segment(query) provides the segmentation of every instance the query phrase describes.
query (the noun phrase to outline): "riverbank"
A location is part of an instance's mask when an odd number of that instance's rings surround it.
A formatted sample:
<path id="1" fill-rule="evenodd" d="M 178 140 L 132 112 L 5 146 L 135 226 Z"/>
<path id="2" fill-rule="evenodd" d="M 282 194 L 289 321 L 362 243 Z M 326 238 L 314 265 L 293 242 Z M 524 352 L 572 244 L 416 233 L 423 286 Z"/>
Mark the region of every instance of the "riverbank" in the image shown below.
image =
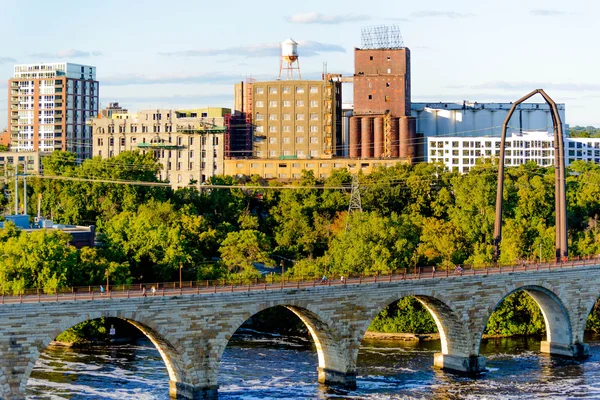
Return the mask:
<path id="1" fill-rule="evenodd" d="M 439 340 L 440 336 L 438 333 L 421 334 L 405 333 L 387 333 L 383 332 L 367 331 L 365 334 L 364 339 L 385 340 L 410 341 L 430 341 Z"/>
<path id="2" fill-rule="evenodd" d="M 383 332 L 367 331 L 363 339 L 378 340 L 412 341 L 433 341 L 441 339 L 439 333 L 416 334 L 410 333 L 387 333 Z M 529 336 L 537 337 L 540 335 L 519 335 L 521 334 L 513 335 L 493 335 L 483 334 L 482 339 L 516 338 Z"/>
<path id="3" fill-rule="evenodd" d="M 83 340 L 75 342 L 71 342 L 55 340 L 50 342 L 49 346 L 55 347 L 74 348 L 79 348 L 95 346 L 121 345 L 125 344 L 129 344 L 135 342 L 136 338 L 114 338 L 116 339 L 104 340 Z"/>

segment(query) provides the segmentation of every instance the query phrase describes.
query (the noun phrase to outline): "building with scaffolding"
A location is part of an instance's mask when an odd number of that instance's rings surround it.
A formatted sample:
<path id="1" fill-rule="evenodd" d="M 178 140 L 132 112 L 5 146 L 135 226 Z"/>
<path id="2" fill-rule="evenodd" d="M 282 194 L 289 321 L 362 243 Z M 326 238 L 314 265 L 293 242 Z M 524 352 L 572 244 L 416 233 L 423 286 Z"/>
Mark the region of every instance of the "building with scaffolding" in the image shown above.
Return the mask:
<path id="1" fill-rule="evenodd" d="M 231 109 L 211 107 L 197 109 L 175 110 L 166 109 L 152 110 L 145 110 L 132 114 L 116 113 L 109 118 L 100 116 L 88 120 L 88 125 L 92 127 L 94 136 L 93 147 L 93 155 L 107 158 L 115 156 L 124 151 L 140 151 L 144 154 L 150 151 L 162 166 L 158 179 L 170 182 L 174 189 L 191 186 L 198 187 L 212 176 L 224 174 L 223 160 L 224 156 L 224 137 L 227 131 L 226 120 L 231 114 Z"/>

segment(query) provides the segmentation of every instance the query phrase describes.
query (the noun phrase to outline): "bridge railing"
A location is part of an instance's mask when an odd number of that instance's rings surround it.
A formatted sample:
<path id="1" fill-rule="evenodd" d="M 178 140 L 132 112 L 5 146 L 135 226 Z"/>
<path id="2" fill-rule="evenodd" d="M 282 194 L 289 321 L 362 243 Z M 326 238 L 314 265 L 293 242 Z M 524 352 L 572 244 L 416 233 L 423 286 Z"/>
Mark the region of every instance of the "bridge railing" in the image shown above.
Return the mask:
<path id="1" fill-rule="evenodd" d="M 51 293 L 46 293 L 39 289 L 26 289 L 17 294 L 1 292 L 1 304 L 76 300 L 87 300 L 121 298 L 133 298 L 157 296 L 173 296 L 187 294 L 234 292 L 244 292 L 262 290 L 274 290 L 328 286 L 358 285 L 409 280 L 455 278 L 474 275 L 491 275 L 527 271 L 541 271 L 562 268 L 571 268 L 600 263 L 600 255 L 585 257 L 574 257 L 562 260 L 557 259 L 543 262 L 527 261 L 511 265 L 490 265 L 484 266 L 458 265 L 453 268 L 443 268 L 431 266 L 396 270 L 384 275 L 367 275 L 331 276 L 327 278 L 277 275 L 270 275 L 253 279 L 177 281 L 173 282 L 149 282 L 130 284 L 93 285 L 62 288 Z"/>

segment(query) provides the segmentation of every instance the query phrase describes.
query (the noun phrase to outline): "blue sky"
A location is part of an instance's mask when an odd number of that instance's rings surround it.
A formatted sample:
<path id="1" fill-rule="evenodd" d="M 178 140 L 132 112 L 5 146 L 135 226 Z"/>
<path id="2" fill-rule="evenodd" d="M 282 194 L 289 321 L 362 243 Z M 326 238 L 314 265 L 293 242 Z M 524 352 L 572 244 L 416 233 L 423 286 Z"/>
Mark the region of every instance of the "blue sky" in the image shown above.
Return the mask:
<path id="1" fill-rule="evenodd" d="M 101 2 L 66 0 L 20 2 L 4 0 L 0 8 L 0 33 L 4 39 L 0 44 L 0 89 L 4 94 L 15 63 L 66 61 L 97 66 L 102 105 L 117 101 L 132 110 L 154 107 L 233 106 L 233 84 L 248 77 L 271 79 L 278 75 L 278 43 L 290 37 L 298 41 L 301 67 L 304 77 L 319 77 L 325 61 L 329 72 L 353 73 L 353 47 L 359 47 L 361 27 L 385 24 L 400 25 L 405 45 L 412 50 L 412 101 L 514 101 L 535 88 L 542 88 L 558 102 L 566 103 L 566 122 L 572 125 L 600 125 L 600 56 L 598 41 L 600 37 L 600 2 L 589 0 L 560 1 L 556 0 L 468 0 L 412 2 L 402 0 L 356 1 L 231 1 L 227 2 L 188 0 L 169 2 L 154 0 L 105 0 Z M 0 96 L 0 129 L 7 124 L 7 94 Z M 348 86 L 344 96 L 345 101 L 351 101 L 352 95 Z"/>

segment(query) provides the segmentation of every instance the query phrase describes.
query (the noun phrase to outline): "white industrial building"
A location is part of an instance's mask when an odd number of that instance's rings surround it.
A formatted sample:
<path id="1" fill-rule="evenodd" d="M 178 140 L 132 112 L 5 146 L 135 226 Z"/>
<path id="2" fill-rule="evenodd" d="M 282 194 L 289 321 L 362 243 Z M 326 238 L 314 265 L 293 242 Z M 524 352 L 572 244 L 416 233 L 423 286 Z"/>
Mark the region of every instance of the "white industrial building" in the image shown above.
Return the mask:
<path id="1" fill-rule="evenodd" d="M 513 103 L 482 103 L 465 101 L 458 103 L 438 102 L 418 103 L 412 102 L 411 107 L 411 116 L 416 119 L 417 150 L 416 161 L 430 161 L 429 138 L 436 137 L 473 137 L 477 138 L 486 137 L 500 137 L 503 123 Z M 520 133 L 530 131 L 543 131 L 551 133 L 553 129 L 551 110 L 547 103 L 520 103 L 514 113 L 509 124 L 508 133 Z M 342 152 L 344 156 L 348 155 L 349 118 L 352 116 L 353 104 L 342 104 L 343 116 L 342 125 L 343 129 Z M 565 123 L 565 104 L 556 104 L 563 124 L 563 131 L 567 132 L 568 127 Z"/>
<path id="2" fill-rule="evenodd" d="M 477 159 L 498 157 L 500 153 L 500 138 L 487 136 L 472 137 L 458 136 L 451 136 L 447 137 L 430 137 L 426 138 L 428 150 L 428 162 L 442 162 L 450 171 L 466 172 L 477 163 Z M 506 136 L 505 163 L 506 167 L 521 165 L 531 160 L 542 166 L 549 166 L 554 164 L 554 135 L 545 131 L 526 131 Z M 591 161 L 600 164 L 600 138 L 574 138 L 564 137 L 565 153 L 565 163 L 568 166 L 576 160 Z"/>

